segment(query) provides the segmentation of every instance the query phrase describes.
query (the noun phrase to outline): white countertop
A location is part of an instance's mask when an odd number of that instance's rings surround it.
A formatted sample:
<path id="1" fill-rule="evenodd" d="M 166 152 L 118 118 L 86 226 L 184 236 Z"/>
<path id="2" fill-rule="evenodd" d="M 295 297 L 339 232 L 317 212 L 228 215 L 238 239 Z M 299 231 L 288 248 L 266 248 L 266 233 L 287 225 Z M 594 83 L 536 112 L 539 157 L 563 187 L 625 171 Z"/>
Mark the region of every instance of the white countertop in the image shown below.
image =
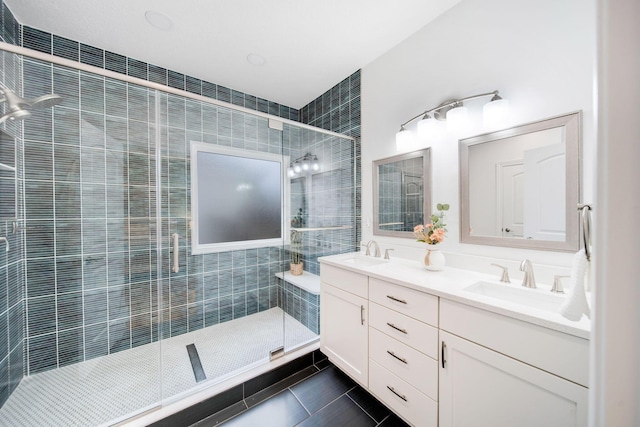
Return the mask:
<path id="1" fill-rule="evenodd" d="M 318 258 L 320 263 L 330 265 L 394 283 L 450 300 L 476 307 L 499 314 L 589 340 L 591 324 L 590 320 L 583 316 L 580 321 L 574 322 L 566 319 L 560 313 L 552 312 L 466 291 L 465 288 L 479 281 L 498 283 L 497 275 L 489 275 L 456 268 L 446 267 L 441 271 L 427 271 L 421 262 L 404 260 L 398 258 L 373 265 L 358 265 L 349 261 L 355 257 L 368 258 L 358 253 L 349 253 Z M 523 289 L 527 292 L 550 292 L 550 286 L 539 283 L 537 289 Z M 517 282 L 509 285 L 500 284 L 502 286 L 520 286 Z"/>

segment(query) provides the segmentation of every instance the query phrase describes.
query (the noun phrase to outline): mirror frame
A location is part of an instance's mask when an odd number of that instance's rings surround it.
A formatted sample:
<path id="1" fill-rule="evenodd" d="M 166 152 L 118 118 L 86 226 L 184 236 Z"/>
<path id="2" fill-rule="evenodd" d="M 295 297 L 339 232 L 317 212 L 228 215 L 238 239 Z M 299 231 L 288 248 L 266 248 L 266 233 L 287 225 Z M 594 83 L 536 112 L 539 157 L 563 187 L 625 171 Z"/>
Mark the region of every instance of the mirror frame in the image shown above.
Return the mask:
<path id="1" fill-rule="evenodd" d="M 460 214 L 460 242 L 464 243 L 541 250 L 576 252 L 580 247 L 579 235 L 580 231 L 579 214 L 576 207 L 582 198 L 581 190 L 582 164 L 582 112 L 578 111 L 554 117 L 472 137 L 459 140 Z M 565 213 L 566 235 L 565 241 L 534 240 L 492 236 L 478 236 L 470 234 L 470 214 L 468 156 L 470 146 L 558 127 L 565 127 L 566 167 L 566 200 Z"/>
<path id="2" fill-rule="evenodd" d="M 381 230 L 379 226 L 379 193 L 378 170 L 379 166 L 391 163 L 422 157 L 423 175 L 423 208 L 424 218 L 429 218 L 431 214 L 431 151 L 429 147 L 419 150 L 373 161 L 373 235 L 407 238 L 415 238 L 413 231 L 403 231 Z"/>

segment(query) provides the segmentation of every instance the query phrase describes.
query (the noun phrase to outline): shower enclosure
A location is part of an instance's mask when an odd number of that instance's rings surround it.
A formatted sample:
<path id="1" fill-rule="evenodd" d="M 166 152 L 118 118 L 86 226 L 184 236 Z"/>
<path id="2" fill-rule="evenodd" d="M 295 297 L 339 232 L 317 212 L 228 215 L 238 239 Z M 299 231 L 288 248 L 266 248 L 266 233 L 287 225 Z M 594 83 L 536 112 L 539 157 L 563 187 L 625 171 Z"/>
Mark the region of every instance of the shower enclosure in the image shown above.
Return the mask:
<path id="1" fill-rule="evenodd" d="M 317 342 L 319 327 L 319 298 L 313 288 L 303 287 L 288 272 L 291 255 L 289 237 L 292 229 L 303 237 L 295 251 L 304 264 L 304 278 L 317 281 L 319 256 L 355 250 L 355 157 L 353 139 L 167 87 L 2 44 L 0 78 L 2 92 L 21 97 L 30 115 L 17 112 L 5 101 L 0 114 L 14 114 L 2 123 L 0 162 L 13 163 L 0 172 L 0 237 L 6 237 L 8 252 L 0 251 L 0 425 L 110 425 L 158 408 L 207 387 L 231 380 L 241 372 L 267 364 L 274 357 Z M 215 146 L 243 157 L 266 154 L 277 159 L 281 177 L 280 236 L 276 243 L 247 245 L 237 250 L 219 246 L 195 255 L 192 250 L 192 159 L 189 151 L 193 143 Z M 218 182 L 197 182 L 201 190 L 222 185 Z M 253 187 L 241 184 L 234 198 Z M 213 199 L 222 208 L 228 201 Z M 43 108 L 31 108 L 39 99 Z M 299 164 L 311 158 L 315 163 Z"/>

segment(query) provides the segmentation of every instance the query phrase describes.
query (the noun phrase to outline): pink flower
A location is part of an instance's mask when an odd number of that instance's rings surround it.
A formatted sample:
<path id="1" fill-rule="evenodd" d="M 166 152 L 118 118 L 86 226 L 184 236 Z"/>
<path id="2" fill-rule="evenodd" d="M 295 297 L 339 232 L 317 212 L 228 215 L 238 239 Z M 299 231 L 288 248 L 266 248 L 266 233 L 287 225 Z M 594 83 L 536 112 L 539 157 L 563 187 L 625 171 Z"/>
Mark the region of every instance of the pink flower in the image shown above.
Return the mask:
<path id="1" fill-rule="evenodd" d="M 424 226 L 422 224 L 418 224 L 420 225 L 415 226 L 413 231 L 416 232 L 422 232 L 424 230 Z"/>

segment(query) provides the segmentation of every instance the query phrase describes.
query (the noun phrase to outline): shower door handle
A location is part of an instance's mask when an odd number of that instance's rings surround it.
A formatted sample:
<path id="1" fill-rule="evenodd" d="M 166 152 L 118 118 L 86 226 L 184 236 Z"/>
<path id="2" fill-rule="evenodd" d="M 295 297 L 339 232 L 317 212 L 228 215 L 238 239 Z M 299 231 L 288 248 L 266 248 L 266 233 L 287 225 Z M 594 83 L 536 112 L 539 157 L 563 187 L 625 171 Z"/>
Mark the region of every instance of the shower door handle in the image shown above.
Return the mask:
<path id="1" fill-rule="evenodd" d="M 178 233 L 173 233 L 171 237 L 172 237 L 173 247 L 173 249 L 172 272 L 177 273 L 179 272 L 179 237 Z"/>

